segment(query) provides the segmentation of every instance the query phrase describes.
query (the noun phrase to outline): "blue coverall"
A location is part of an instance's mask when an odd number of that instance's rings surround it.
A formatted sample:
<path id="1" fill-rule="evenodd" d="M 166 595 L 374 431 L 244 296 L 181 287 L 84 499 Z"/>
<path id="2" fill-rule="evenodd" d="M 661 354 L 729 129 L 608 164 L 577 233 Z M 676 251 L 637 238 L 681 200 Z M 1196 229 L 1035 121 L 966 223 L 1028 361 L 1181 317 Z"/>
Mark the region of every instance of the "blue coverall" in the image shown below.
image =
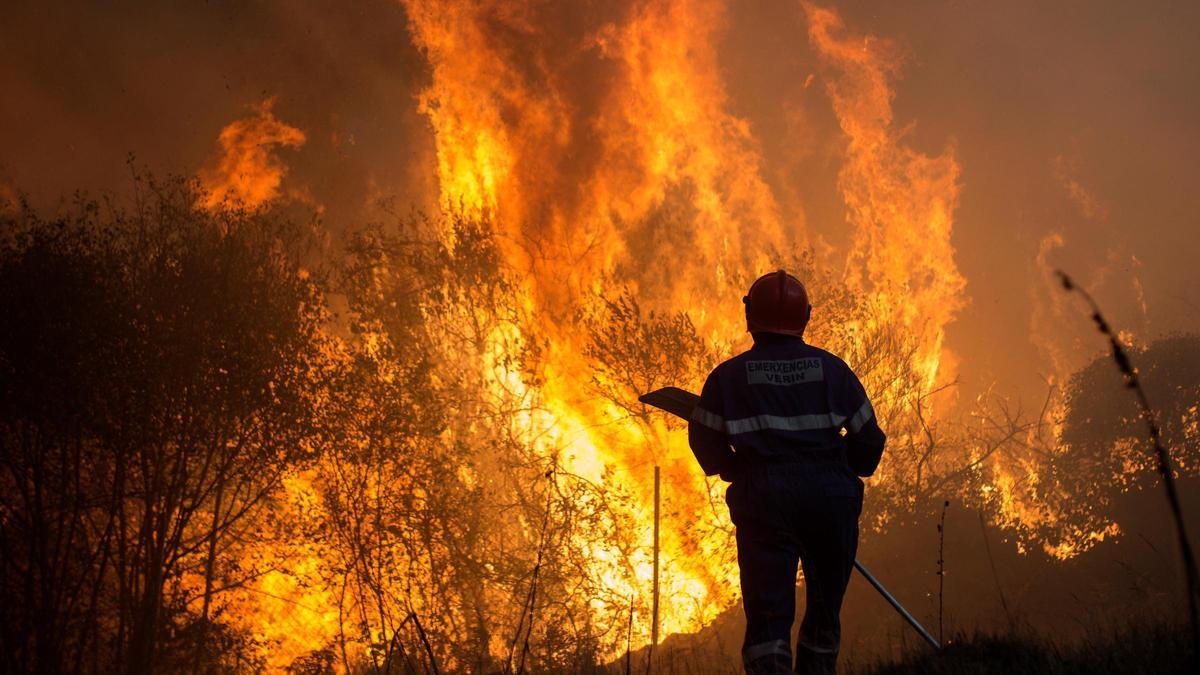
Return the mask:
<path id="1" fill-rule="evenodd" d="M 794 596 L 798 561 L 803 567 L 807 599 L 795 656 L 796 672 L 833 673 L 840 643 L 840 609 L 856 553 L 864 477 L 874 473 L 886 442 L 862 384 L 843 360 L 796 337 L 756 332 L 754 347 L 720 364 L 707 379 L 689 424 L 689 443 L 704 472 L 731 481 L 726 497 L 736 535 L 746 628 L 742 654 L 748 673 L 786 672 L 792 668 L 790 634 L 795 612 Z"/>

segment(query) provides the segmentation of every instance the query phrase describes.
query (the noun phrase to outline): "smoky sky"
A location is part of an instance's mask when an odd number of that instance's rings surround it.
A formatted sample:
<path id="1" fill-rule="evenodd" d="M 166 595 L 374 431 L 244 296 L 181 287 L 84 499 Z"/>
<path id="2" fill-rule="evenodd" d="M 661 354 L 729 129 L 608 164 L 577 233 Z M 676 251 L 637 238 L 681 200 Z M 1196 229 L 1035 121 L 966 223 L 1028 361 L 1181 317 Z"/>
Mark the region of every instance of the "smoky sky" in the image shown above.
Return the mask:
<path id="1" fill-rule="evenodd" d="M 309 141 L 300 149 L 281 152 L 296 186 L 308 188 L 335 211 L 330 218 L 355 217 L 356 213 L 337 212 L 337 207 L 364 201 L 368 195 L 401 194 L 416 202 L 430 191 L 432 142 L 426 121 L 417 114 L 415 97 L 427 76 L 424 63 L 409 41 L 402 8 L 395 2 L 216 2 L 6 3 L 0 23 L 0 86 L 5 94 L 0 110 L 0 177 L 26 191 L 40 207 L 77 188 L 118 192 L 129 187 L 128 154 L 155 171 L 194 173 L 214 151 L 217 134 L 229 121 L 252 114 L 250 107 L 272 96 L 279 119 L 304 131 Z"/>
<path id="2" fill-rule="evenodd" d="M 1054 367 L 1052 351 L 1076 368 L 1104 347 L 1081 308 L 1056 296 L 1037 263 L 1038 252 L 1091 286 L 1115 323 L 1144 339 L 1178 331 L 1200 331 L 1200 131 L 1200 42 L 1200 5 L 1193 3 L 935 1 L 884 3 L 861 1 L 833 3 L 852 32 L 895 41 L 902 56 L 893 106 L 906 143 L 934 156 L 951 146 L 962 168 L 953 239 L 970 302 L 949 329 L 948 346 L 958 357 L 963 394 L 971 396 L 993 382 L 1023 397 L 1036 398 Z M 370 215 L 369 205 L 381 196 L 429 209 L 437 200 L 433 131 L 416 107 L 430 70 L 411 40 L 402 6 L 390 0 L 355 2 L 21 2 L 0 8 L 0 183 L 27 193 L 36 208 L 51 210 L 75 189 L 120 194 L 130 187 L 127 155 L 155 171 L 193 173 L 207 161 L 221 128 L 271 96 L 277 118 L 304 131 L 307 144 L 279 152 L 290 169 L 287 181 L 326 206 L 326 226 L 339 231 Z M 845 151 L 797 1 L 730 2 L 718 47 L 730 113 L 747 120 L 763 157 L 762 170 L 786 218 L 802 219 L 808 231 L 836 248 L 852 243 L 836 179 Z M 1061 245 L 1046 246 L 1051 234 L 1061 235 Z"/>

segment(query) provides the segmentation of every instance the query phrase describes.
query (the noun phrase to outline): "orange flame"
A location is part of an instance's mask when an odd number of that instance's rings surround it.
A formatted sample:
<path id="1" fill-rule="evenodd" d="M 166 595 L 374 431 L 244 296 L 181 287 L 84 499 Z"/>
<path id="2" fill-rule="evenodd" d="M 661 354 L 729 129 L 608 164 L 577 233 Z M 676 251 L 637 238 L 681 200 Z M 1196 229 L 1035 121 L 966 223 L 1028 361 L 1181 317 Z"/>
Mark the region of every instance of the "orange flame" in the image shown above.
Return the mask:
<path id="1" fill-rule="evenodd" d="M 432 67 L 432 83 L 421 97 L 421 110 L 430 116 L 435 132 L 442 202 L 492 212 L 515 264 L 532 274 L 531 291 L 541 307 L 557 314 L 579 302 L 603 273 L 620 268 L 624 278 L 663 306 L 688 306 L 698 284 L 717 290 L 734 271 L 767 265 L 766 249 L 786 242 L 772 195 L 760 177 L 758 157 L 746 123 L 723 110 L 725 95 L 717 73 L 713 34 L 723 18 L 719 2 L 651 2 L 582 36 L 557 37 L 543 24 L 563 20 L 552 12 L 509 2 L 458 3 L 445 0 L 406 1 L 415 42 L 424 50 Z M 691 211 L 687 222 L 671 222 L 657 212 L 665 208 Z M 667 259 L 660 256 L 668 242 L 678 246 Z M 580 92 L 582 77 L 594 91 Z"/>
<path id="2" fill-rule="evenodd" d="M 737 600 L 736 563 L 723 510 L 709 505 L 721 502 L 720 484 L 707 482 L 695 466 L 682 434 L 636 424 L 588 393 L 594 368 L 583 355 L 588 338 L 573 319 L 614 284 L 630 289 L 648 310 L 686 311 L 709 344 L 732 345 L 745 338 L 738 300 L 747 282 L 808 239 L 802 224 L 782 224 L 775 197 L 762 176 L 762 159 L 748 123 L 729 113 L 715 48 L 726 10 L 721 0 L 652 0 L 613 10 L 595 25 L 581 29 L 566 9 L 501 0 L 405 0 L 413 38 L 431 65 L 431 82 L 419 101 L 434 130 L 441 203 L 488 217 L 509 267 L 523 274 L 518 301 L 531 317 L 526 326 L 506 324 L 491 336 L 478 370 L 496 397 L 522 401 L 516 433 L 543 455 L 560 457 L 562 467 L 595 483 L 633 493 L 626 515 L 644 529 L 646 546 L 623 552 L 607 541 L 574 541 L 593 561 L 589 572 L 619 597 L 648 597 L 651 588 L 652 465 L 662 466 L 664 491 L 661 635 L 699 629 Z M 939 377 L 945 328 L 966 300 L 951 241 L 959 169 L 951 150 L 931 158 L 906 146 L 892 119 L 893 50 L 885 41 L 847 34 L 835 13 L 804 3 L 809 39 L 828 72 L 824 81 L 848 146 L 839 184 L 855 237 L 846 261 L 845 281 L 869 297 L 870 321 L 911 331 L 920 347 L 912 362 L 929 384 Z M 285 168 L 270 149 L 304 143 L 303 133 L 274 119 L 267 101 L 252 117 L 232 123 L 221 134 L 222 154 L 201 177 L 212 193 L 208 207 L 231 195 L 255 206 L 277 197 Z M 503 351 L 530 338 L 546 344 L 537 382 L 528 382 Z M 597 600 L 592 605 L 599 625 L 624 625 L 629 605 L 610 607 Z M 328 636 L 330 616 L 312 609 L 313 630 Z M 648 640 L 647 617 L 639 611 L 634 648 Z M 705 373 L 697 372 L 682 386 L 696 386 Z M 320 598 L 311 594 L 301 604 L 320 605 Z"/>
<path id="3" fill-rule="evenodd" d="M 664 524 L 664 633 L 698 628 L 736 599 L 736 573 L 725 531 L 714 527 L 701 534 L 689 525 L 703 518 L 711 488 L 693 466 L 682 435 L 667 435 L 656 457 L 646 458 L 651 439 L 628 421 L 600 432 L 595 427 L 614 415 L 605 405 L 582 396 L 592 372 L 580 355 L 585 338 L 568 319 L 612 279 L 633 289 L 648 308 L 687 310 L 705 337 L 726 345 L 740 339 L 745 332 L 736 303 L 747 280 L 774 263 L 773 253 L 804 242 L 805 232 L 781 224 L 775 199 L 762 177 L 762 161 L 747 123 L 728 113 L 714 46 L 725 12 L 723 2 L 666 0 L 642 3 L 584 35 L 565 38 L 545 26 L 561 18 L 549 10 L 508 2 L 457 3 L 446 0 L 407 0 L 413 37 L 432 65 L 432 82 L 420 102 L 435 131 L 442 202 L 491 214 L 511 264 L 528 274 L 525 291 L 537 314 L 551 319 L 523 329 L 549 335 L 544 384 L 527 388 L 515 372 L 503 377 L 508 391 L 534 392 L 550 415 L 529 421 L 529 435 L 564 447 L 571 469 L 596 480 L 615 480 L 638 487 L 634 518 L 647 524 L 652 510 L 646 477 L 651 462 L 664 465 L 667 489 L 685 503 Z M 904 146 L 892 124 L 890 78 L 895 74 L 887 44 L 868 38 L 840 37 L 841 23 L 832 12 L 806 5 L 811 41 L 832 72 L 827 86 L 849 147 L 840 183 L 857 240 L 847 264 L 847 280 L 871 293 L 879 321 L 895 322 L 919 334 L 917 364 L 930 382 L 937 376 L 945 327 L 963 303 L 964 280 L 955 266 L 950 238 L 959 169 L 951 151 L 932 159 Z M 617 587 L 645 593 L 650 560 L 635 559 L 635 588 L 621 581 L 602 542 L 587 542 L 597 561 L 596 573 Z M 581 96 L 579 78 L 585 74 L 591 89 Z"/>
<path id="4" fill-rule="evenodd" d="M 721 23 L 724 7 L 718 2 L 651 2 L 564 45 L 541 25 L 556 18 L 510 2 L 460 3 L 415 0 L 407 3 L 414 37 L 432 64 L 432 82 L 420 104 L 434 125 L 443 202 L 491 213 L 512 264 L 529 275 L 525 291 L 536 312 L 553 320 L 527 330 L 548 332 L 551 342 L 538 399 L 550 415 L 529 419 L 528 437 L 562 448 L 569 470 L 600 482 L 606 468 L 620 472 L 609 479 L 638 486 L 635 520 L 646 524 L 651 517 L 645 435 L 629 424 L 601 435 L 594 428 L 613 412 L 584 396 L 592 369 L 579 355 L 584 338 L 567 319 L 573 310 L 593 301 L 605 278 L 614 278 L 636 291 L 648 307 L 688 309 L 704 333 L 728 342 L 745 331 L 729 300 L 740 297 L 742 279 L 771 263 L 767 250 L 788 248 L 789 235 L 780 224 L 774 199 L 759 173 L 760 161 L 746 123 L 724 111 L 725 94 L 717 73 L 714 34 Z M 736 580 L 727 541 L 699 541 L 687 524 L 707 502 L 709 488 L 690 463 L 687 447 L 678 435 L 660 453 L 669 488 L 693 504 L 664 526 L 664 634 L 704 625 L 736 597 Z M 623 579 L 620 556 L 602 542 L 579 542 L 593 552 L 597 574 L 620 595 L 645 595 L 652 569 L 647 549 L 634 554 L 635 588 Z M 578 63 L 600 76 L 588 79 L 599 90 L 579 96 Z M 501 377 L 507 391 L 528 392 L 515 372 Z M 518 62 L 518 50 L 534 51 Z"/>
<path id="5" fill-rule="evenodd" d="M 895 78 L 899 57 L 893 44 L 873 37 L 847 33 L 841 19 L 832 11 L 804 3 L 811 41 L 834 77 L 826 83 L 840 126 L 848 138 L 848 158 L 839 175 L 839 182 L 856 236 L 846 267 L 846 281 L 852 288 L 871 289 L 880 319 L 898 318 L 898 325 L 919 335 L 920 352 L 914 357 L 931 385 L 938 374 L 945 328 L 964 304 L 965 279 L 957 269 L 951 237 L 954 210 L 957 204 L 959 167 L 951 147 L 938 157 L 928 157 L 902 144 L 901 133 L 893 125 L 891 79 Z"/>
<path id="6" fill-rule="evenodd" d="M 288 168 L 275 154 L 275 147 L 299 147 L 305 143 L 306 137 L 302 131 L 277 119 L 272 112 L 275 98 L 269 98 L 254 107 L 255 114 L 232 122 L 221 131 L 218 140 L 219 150 L 206 166 L 197 173 L 206 194 L 200 206 L 211 209 L 228 202 L 234 202 L 253 209 L 279 197 L 281 184 Z"/>

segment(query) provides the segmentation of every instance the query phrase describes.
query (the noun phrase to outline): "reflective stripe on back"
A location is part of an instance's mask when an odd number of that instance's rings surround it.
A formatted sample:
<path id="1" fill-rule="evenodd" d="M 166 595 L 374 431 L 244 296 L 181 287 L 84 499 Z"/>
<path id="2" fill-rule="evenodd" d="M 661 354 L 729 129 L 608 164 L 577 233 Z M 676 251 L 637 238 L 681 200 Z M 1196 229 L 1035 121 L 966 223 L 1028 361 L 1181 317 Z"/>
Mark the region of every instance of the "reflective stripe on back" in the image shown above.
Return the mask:
<path id="1" fill-rule="evenodd" d="M 729 435 L 733 435 L 764 430 L 795 431 L 803 431 L 827 429 L 836 429 L 845 421 L 844 417 L 834 414 L 814 414 L 790 416 L 780 416 L 766 414 L 734 420 L 727 420 L 724 427 Z"/>

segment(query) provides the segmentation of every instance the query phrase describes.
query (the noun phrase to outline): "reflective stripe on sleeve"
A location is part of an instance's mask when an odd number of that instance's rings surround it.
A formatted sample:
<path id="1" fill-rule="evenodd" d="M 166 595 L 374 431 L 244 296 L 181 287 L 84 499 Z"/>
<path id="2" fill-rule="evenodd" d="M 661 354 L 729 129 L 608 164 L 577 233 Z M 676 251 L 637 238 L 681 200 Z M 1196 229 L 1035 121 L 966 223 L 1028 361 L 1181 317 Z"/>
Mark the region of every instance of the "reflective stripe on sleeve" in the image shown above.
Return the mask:
<path id="1" fill-rule="evenodd" d="M 735 420 L 731 420 L 726 423 L 726 431 L 731 435 L 764 430 L 797 431 L 832 429 L 839 427 L 846 418 L 833 414 L 812 414 L 808 415 L 787 416 L 761 415 Z"/>
<path id="2" fill-rule="evenodd" d="M 847 428 L 850 433 L 857 433 L 867 422 L 871 420 L 874 414 L 873 409 L 868 399 L 850 419 L 848 423 Z"/>
<path id="3" fill-rule="evenodd" d="M 697 405 L 692 411 L 691 420 L 717 431 L 723 432 L 726 430 L 725 421 L 722 417 L 711 412 Z"/>

